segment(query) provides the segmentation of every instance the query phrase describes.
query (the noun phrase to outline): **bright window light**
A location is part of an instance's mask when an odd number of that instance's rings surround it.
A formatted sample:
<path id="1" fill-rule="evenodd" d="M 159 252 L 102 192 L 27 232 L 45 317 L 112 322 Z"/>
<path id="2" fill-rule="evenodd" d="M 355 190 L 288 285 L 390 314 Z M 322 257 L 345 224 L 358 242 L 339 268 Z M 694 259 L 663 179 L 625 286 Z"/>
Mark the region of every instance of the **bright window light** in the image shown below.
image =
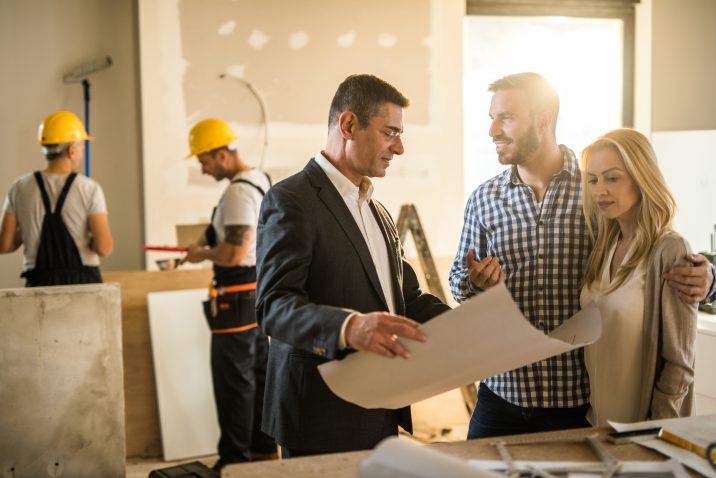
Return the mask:
<path id="1" fill-rule="evenodd" d="M 488 115 L 491 95 L 486 89 L 490 83 L 508 74 L 531 71 L 542 74 L 556 89 L 560 97 L 560 111 L 557 127 L 557 141 L 571 148 L 578 157 L 585 146 L 604 132 L 622 126 L 623 50 L 623 22 L 618 19 L 555 17 L 531 17 L 467 16 L 465 20 L 464 37 L 464 89 L 465 195 L 469 195 L 476 186 L 502 171 L 505 167 L 498 163 L 494 147 L 488 135 L 490 123 Z"/>

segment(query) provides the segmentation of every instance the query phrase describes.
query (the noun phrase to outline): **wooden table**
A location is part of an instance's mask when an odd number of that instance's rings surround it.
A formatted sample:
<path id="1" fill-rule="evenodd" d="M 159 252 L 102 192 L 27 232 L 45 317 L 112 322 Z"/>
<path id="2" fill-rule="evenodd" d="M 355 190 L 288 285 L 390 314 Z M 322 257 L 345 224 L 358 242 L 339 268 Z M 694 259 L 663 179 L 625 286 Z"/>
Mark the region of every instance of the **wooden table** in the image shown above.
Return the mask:
<path id="1" fill-rule="evenodd" d="M 368 456 L 371 451 L 359 451 L 325 455 L 233 465 L 226 467 L 222 473 L 222 477 L 235 478 L 261 477 L 266 478 L 305 478 L 321 476 L 336 478 L 357 478 L 360 461 Z M 544 460 L 599 461 L 586 443 L 546 443 L 509 447 L 510 455 L 517 460 Z M 473 459 L 501 460 L 492 442 L 493 438 L 486 439 L 424 445 L 464 460 Z M 623 460 L 640 460 L 644 461 L 665 460 L 663 456 L 653 451 L 634 444 L 614 445 L 603 442 L 606 448 L 617 458 Z M 581 429 L 511 436 L 502 438 L 508 444 L 515 441 L 530 439 L 543 439 L 583 437 L 596 433 L 603 437 L 608 430 L 604 428 L 587 428 Z"/>

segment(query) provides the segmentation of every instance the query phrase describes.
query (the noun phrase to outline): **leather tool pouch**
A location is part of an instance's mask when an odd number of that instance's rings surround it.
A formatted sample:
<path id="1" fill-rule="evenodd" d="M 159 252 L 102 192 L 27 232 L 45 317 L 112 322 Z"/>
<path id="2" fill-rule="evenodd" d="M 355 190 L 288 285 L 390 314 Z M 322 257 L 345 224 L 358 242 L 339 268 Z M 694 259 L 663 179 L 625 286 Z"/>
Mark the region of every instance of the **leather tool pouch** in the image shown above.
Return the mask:
<path id="1" fill-rule="evenodd" d="M 209 327 L 212 331 L 230 331 L 227 329 L 235 329 L 249 326 L 256 323 L 255 308 L 255 291 L 243 291 L 230 293 L 218 294 L 203 303 L 204 314 L 207 320 Z"/>

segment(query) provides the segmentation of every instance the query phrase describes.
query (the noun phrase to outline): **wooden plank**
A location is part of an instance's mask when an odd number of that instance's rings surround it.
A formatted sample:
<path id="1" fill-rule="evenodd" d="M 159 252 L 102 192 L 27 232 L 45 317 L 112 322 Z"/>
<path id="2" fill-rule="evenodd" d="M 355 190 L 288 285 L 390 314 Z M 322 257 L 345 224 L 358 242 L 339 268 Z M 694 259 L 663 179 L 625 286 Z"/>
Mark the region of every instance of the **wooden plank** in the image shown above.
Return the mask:
<path id="1" fill-rule="evenodd" d="M 119 283 L 121 291 L 122 323 L 122 335 L 124 371 L 126 449 L 127 457 L 152 457 L 161 456 L 162 451 L 158 409 L 148 318 L 147 297 L 148 292 L 193 289 L 208 286 L 212 276 L 211 269 L 195 270 L 147 271 L 103 272 L 103 280 L 108 283 Z"/>
<path id="2" fill-rule="evenodd" d="M 358 476 L 358 470 L 361 460 L 369 455 L 370 451 L 361 451 L 260 462 L 226 466 L 221 475 L 226 478 L 250 478 L 254 477 L 269 478 L 306 478 L 320 476 L 335 478 L 354 478 Z M 594 454 L 586 443 L 545 443 L 509 447 L 510 455 L 517 460 L 553 460 L 596 461 Z M 424 445 L 452 456 L 466 460 L 473 459 L 500 460 L 499 456 L 493 444 L 494 438 L 485 438 L 480 440 Z M 638 460 L 651 461 L 664 459 L 660 454 L 635 444 L 615 445 L 603 442 L 606 449 L 620 460 Z M 512 441 L 532 439 L 540 440 L 571 437 L 583 437 L 598 432 L 602 439 L 608 428 L 585 428 L 585 429 L 529 434 L 502 438 L 509 444 Z"/>

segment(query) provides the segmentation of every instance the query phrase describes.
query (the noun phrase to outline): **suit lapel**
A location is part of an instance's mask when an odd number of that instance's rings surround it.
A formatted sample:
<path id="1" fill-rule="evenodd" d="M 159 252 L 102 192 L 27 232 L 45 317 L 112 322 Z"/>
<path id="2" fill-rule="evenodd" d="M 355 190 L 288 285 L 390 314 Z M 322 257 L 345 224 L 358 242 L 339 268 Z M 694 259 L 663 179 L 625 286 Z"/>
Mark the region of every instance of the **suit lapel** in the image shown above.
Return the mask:
<path id="1" fill-rule="evenodd" d="M 387 301 L 383 293 L 374 263 L 362 234 L 353 216 L 348 209 L 345 203 L 325 173 L 312 158 L 304 170 L 312 184 L 316 187 L 318 196 L 336 220 L 353 246 L 374 289 L 388 311 Z"/>

